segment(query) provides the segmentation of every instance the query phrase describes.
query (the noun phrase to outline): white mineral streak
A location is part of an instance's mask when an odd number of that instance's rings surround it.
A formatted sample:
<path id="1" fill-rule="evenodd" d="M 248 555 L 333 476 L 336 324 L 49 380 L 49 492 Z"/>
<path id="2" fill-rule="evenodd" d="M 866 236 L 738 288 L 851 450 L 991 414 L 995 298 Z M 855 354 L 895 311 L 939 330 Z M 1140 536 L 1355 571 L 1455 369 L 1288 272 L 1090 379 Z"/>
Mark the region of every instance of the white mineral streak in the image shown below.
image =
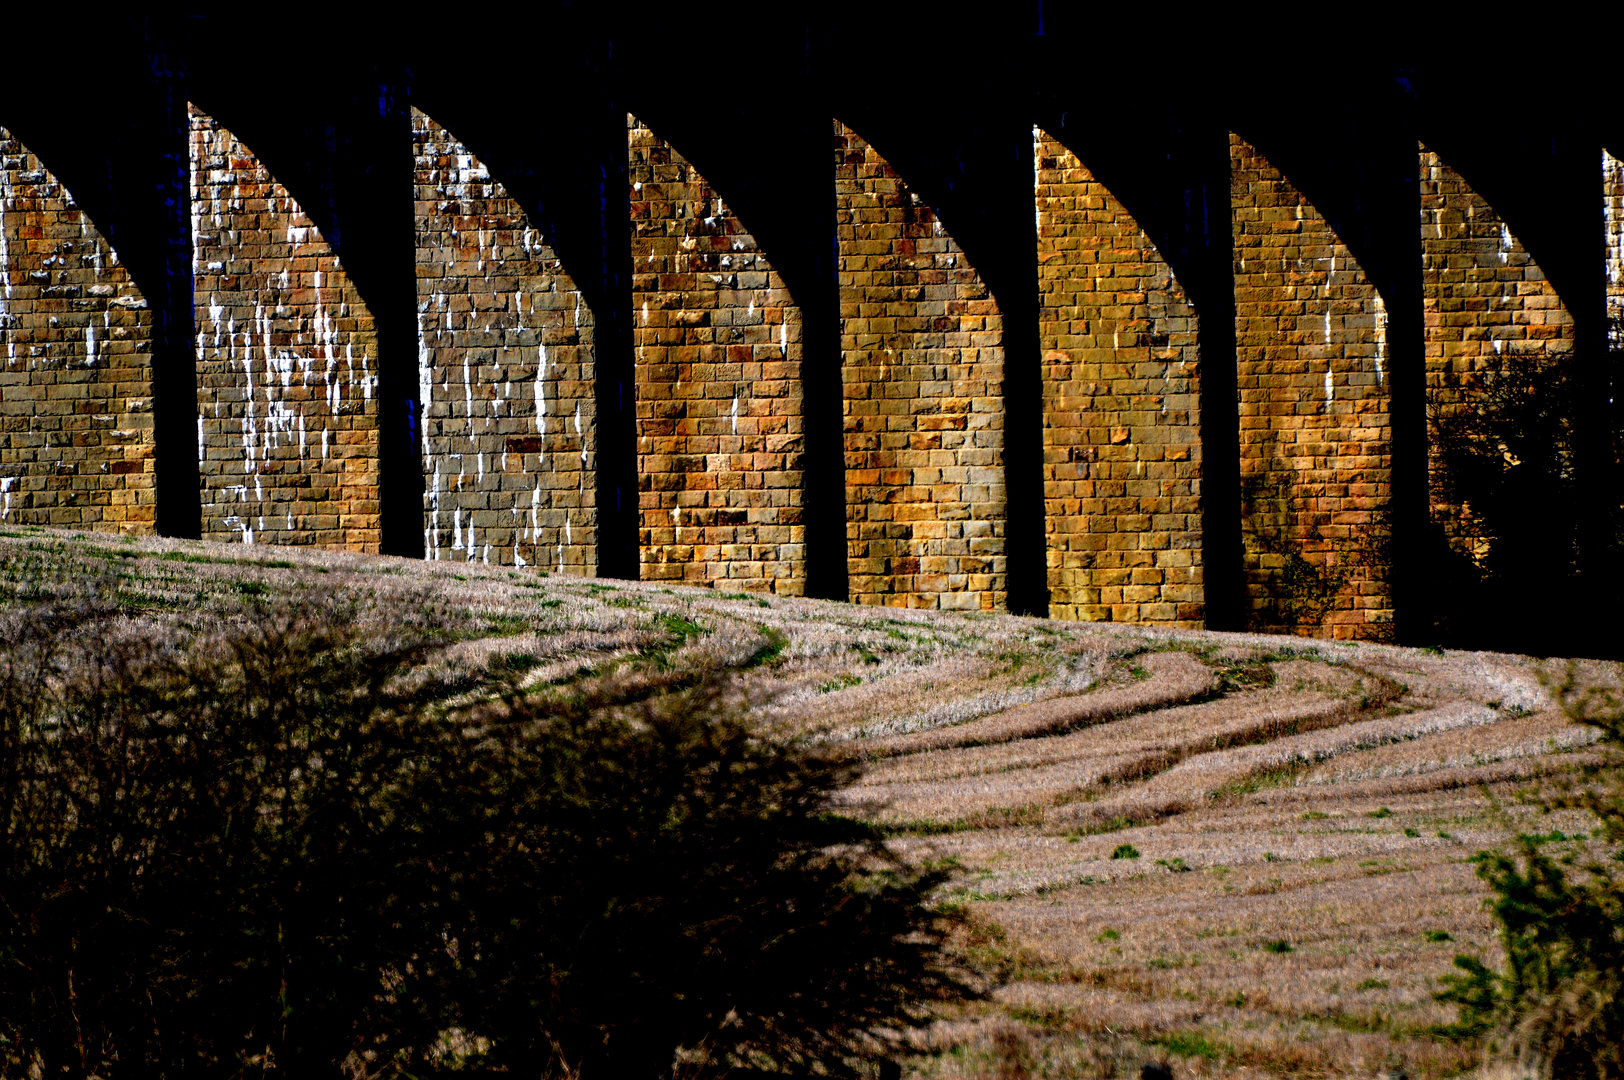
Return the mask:
<path id="1" fill-rule="evenodd" d="M 0 167 L 0 292 L 3 292 L 3 301 L 10 301 L 14 294 L 11 273 L 7 215 L 8 204 L 12 204 L 14 200 L 11 190 L 10 171 Z M 8 313 L 8 306 L 0 302 L 0 316 Z"/>
<path id="2" fill-rule="evenodd" d="M 429 542 L 426 546 L 429 558 L 436 560 L 440 558 L 439 550 L 440 536 L 440 493 L 441 489 L 439 465 L 437 461 L 434 466 L 430 498 L 430 525 L 428 531 Z"/>
<path id="3" fill-rule="evenodd" d="M 1374 295 L 1374 336 L 1375 348 L 1374 365 L 1379 387 L 1384 382 L 1384 366 L 1388 324 L 1388 318 L 1383 299 L 1378 291 Z"/>
<path id="4" fill-rule="evenodd" d="M 430 407 L 432 403 L 432 392 L 433 354 L 428 342 L 427 331 L 425 324 L 425 314 L 421 309 L 417 316 L 418 330 L 418 379 L 421 452 L 426 459 L 430 456 L 429 425 Z"/>
<path id="5" fill-rule="evenodd" d="M 1326 368 L 1324 376 L 1324 396 L 1327 403 L 1333 401 L 1334 391 L 1334 383 L 1331 358 L 1327 354 L 1326 363 Z M 1323 336 L 1326 346 L 1330 346 L 1331 332 L 1331 314 L 1328 307 L 1324 316 Z"/>
<path id="6" fill-rule="evenodd" d="M 545 394 L 548 363 L 547 351 L 544 343 L 538 346 L 538 361 L 536 371 L 534 388 L 535 404 L 535 423 L 537 432 L 542 435 L 546 435 L 546 398 Z"/>
<path id="7" fill-rule="evenodd" d="M 1043 203 L 1042 197 L 1041 168 L 1043 140 L 1043 133 L 1039 127 L 1034 125 L 1032 129 L 1033 144 L 1034 224 L 1037 231 L 1041 236 Z"/>

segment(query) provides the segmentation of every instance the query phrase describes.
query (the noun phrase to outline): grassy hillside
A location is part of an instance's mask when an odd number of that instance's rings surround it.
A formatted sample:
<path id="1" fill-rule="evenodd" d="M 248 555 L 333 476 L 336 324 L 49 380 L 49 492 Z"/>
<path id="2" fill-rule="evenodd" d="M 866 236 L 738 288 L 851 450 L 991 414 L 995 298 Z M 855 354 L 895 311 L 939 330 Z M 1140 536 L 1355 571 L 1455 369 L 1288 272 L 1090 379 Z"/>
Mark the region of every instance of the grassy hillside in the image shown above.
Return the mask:
<path id="1" fill-rule="evenodd" d="M 1470 856 L 1516 832 L 1583 829 L 1576 819 L 1532 817 L 1511 796 L 1532 779 L 1570 770 L 1591 757 L 1591 735 L 1549 705 L 1535 662 L 1519 657 L 906 610 L 544 575 L 496 567 L 29 529 L 0 531 L 0 599 L 9 604 L 85 585 L 115 596 L 134 623 L 244 618 L 310 594 L 352 602 L 357 615 L 426 618 L 454 632 L 431 662 L 448 693 L 473 694 L 492 676 L 554 686 L 614 677 L 661 693 L 714 666 L 739 670 L 739 691 L 763 724 L 864 762 L 865 772 L 841 797 L 843 813 L 875 824 L 909 857 L 957 864 L 948 898 L 969 911 L 975 956 L 1003 979 L 990 1000 L 943 1019 L 920 1044 L 909 1068 L 928 1077 L 1136 1075 L 1142 1061 L 1170 1060 L 1179 1075 L 1452 1075 L 1472 1063 L 1477 1049 L 1435 1032 L 1455 1015 L 1431 999 L 1457 951 L 1499 960 Z"/>

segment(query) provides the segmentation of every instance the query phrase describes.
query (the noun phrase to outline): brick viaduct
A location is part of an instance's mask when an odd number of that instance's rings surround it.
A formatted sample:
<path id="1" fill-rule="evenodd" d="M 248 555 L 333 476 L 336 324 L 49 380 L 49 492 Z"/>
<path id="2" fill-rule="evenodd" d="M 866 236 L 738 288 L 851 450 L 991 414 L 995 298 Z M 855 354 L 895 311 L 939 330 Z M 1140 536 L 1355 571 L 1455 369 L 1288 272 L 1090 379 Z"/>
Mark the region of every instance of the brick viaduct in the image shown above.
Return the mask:
<path id="1" fill-rule="evenodd" d="M 0 521 L 373 551 L 886 604 L 1361 637 L 1426 638 L 1430 600 L 1418 540 L 1430 528 L 1469 555 L 1484 542 L 1430 481 L 1429 419 L 1468 407 L 1497 356 L 1566 365 L 1605 390 L 1608 316 L 1624 310 L 1624 138 L 1585 110 L 1585 84 L 1553 68 L 1538 107 L 1519 97 L 1491 118 L 1472 108 L 1471 68 L 1347 66 L 1331 87 L 1248 97 L 1185 62 L 1155 76 L 1127 59 L 1076 66 L 1095 38 L 1068 26 L 946 27 L 848 41 L 828 25 L 681 28 L 724 37 L 704 67 L 667 63 L 660 44 L 560 6 L 500 35 L 504 41 L 368 47 L 363 27 L 287 50 L 243 20 L 136 21 L 100 28 L 61 55 L 18 56 L 0 97 Z M 1601 412 L 1577 417 L 1581 470 L 1602 509 L 1619 505 L 1614 453 Z M 1580 539 L 1601 552 L 1605 512 Z"/>

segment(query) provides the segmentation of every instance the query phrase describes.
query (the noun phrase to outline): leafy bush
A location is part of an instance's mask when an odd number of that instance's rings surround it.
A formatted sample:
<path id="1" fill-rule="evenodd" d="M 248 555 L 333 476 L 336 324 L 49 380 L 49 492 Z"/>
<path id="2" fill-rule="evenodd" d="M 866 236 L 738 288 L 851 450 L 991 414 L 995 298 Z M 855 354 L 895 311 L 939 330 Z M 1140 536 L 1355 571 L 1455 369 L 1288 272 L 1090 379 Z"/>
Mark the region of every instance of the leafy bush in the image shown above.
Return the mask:
<path id="1" fill-rule="evenodd" d="M 727 673 L 713 673 L 688 690 L 653 696 L 628 680 L 526 692 L 516 671 L 441 680 L 423 665 L 444 639 L 430 625 L 376 624 L 336 601 L 247 608 L 197 629 L 133 622 L 95 599 L 79 597 L 0 617 L 0 957 L 0 1074 L 220 1076 L 279 1070 L 292 1075 L 422 1075 L 491 1068 L 527 1075 L 705 1076 L 735 1065 L 818 1073 L 884 1049 L 887 1034 L 922 1019 L 926 1005 L 970 992 L 945 946 L 952 923 L 927 900 L 944 875 L 903 865 L 869 834 L 828 814 L 831 793 L 850 779 L 848 767 L 759 734 Z"/>
<path id="2" fill-rule="evenodd" d="M 1577 467 L 1583 441 L 1575 420 L 1585 413 L 1582 395 L 1599 393 L 1578 379 L 1576 357 L 1497 356 L 1470 386 L 1465 401 L 1440 400 L 1442 388 L 1435 388 L 1428 412 L 1434 455 L 1430 497 L 1435 510 L 1426 576 L 1431 583 L 1438 641 L 1456 648 L 1505 650 L 1543 655 L 1621 657 L 1617 640 L 1590 630 L 1590 612 L 1616 606 L 1620 582 L 1614 569 L 1624 537 L 1624 516 L 1614 498 L 1607 525 L 1606 550 L 1587 553 L 1581 569 L 1581 508 L 1607 498 L 1593 489 L 1604 472 L 1624 467 L 1624 349 L 1624 323 L 1613 320 L 1605 366 L 1608 385 L 1603 437 L 1612 447 L 1612 461 L 1593 461 L 1587 477 Z M 1543 619 L 1505 618 L 1504 613 L 1525 606 L 1531 596 L 1542 599 Z"/>
<path id="3" fill-rule="evenodd" d="M 1490 1056 L 1507 1060 L 1529 1076 L 1608 1080 L 1624 1077 L 1624 777 L 1624 709 L 1616 679 L 1611 687 L 1580 683 L 1572 666 L 1555 693 L 1570 717 L 1599 728 L 1606 760 L 1586 770 L 1580 783 L 1535 799 L 1544 809 L 1579 808 L 1594 814 L 1600 823 L 1596 845 L 1557 833 L 1519 836 L 1510 852 L 1480 852 L 1477 872 L 1495 892 L 1490 905 L 1506 950 L 1506 969 L 1499 973 L 1472 956 L 1458 956 L 1455 962 L 1466 974 L 1446 977 L 1451 986 L 1438 997 L 1460 1006 L 1459 1034 L 1490 1034 Z"/>

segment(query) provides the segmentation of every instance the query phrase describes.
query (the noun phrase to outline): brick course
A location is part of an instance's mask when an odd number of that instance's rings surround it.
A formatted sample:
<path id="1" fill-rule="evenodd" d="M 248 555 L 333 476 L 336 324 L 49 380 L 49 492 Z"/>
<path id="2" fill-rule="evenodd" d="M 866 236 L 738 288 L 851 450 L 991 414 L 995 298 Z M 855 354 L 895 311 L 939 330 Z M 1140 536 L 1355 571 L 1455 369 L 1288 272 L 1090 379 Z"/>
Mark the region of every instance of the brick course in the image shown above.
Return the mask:
<path id="1" fill-rule="evenodd" d="M 1356 639 L 1379 635 L 1392 617 L 1384 554 L 1391 475 L 1389 402 L 1385 365 L 1386 317 L 1380 296 L 1324 218 L 1254 147 L 1231 135 L 1232 200 L 1244 554 L 1251 629 Z"/>
<path id="2" fill-rule="evenodd" d="M 791 595 L 805 594 L 801 312 L 747 230 L 691 164 L 635 117 L 627 116 L 633 240 L 633 338 L 635 349 L 642 578 Z"/>
<path id="3" fill-rule="evenodd" d="M 289 193 L 233 134 L 194 106 L 190 110 L 198 402 L 204 537 L 241 539 L 245 543 L 303 544 L 376 552 L 379 546 L 377 473 L 376 336 L 372 318 L 326 241 Z"/>
<path id="4" fill-rule="evenodd" d="M 1435 435 L 1438 420 L 1472 409 L 1488 372 L 1507 362 L 1528 362 L 1543 366 L 1573 353 L 1573 321 L 1540 269 L 1489 204 L 1433 152 L 1423 147 L 1420 156 L 1425 342 L 1429 419 Z M 1486 540 L 1477 533 L 1469 508 L 1449 503 L 1440 489 L 1436 453 L 1429 464 L 1433 477 L 1431 516 L 1454 548 L 1477 559 L 1487 553 Z"/>
<path id="5" fill-rule="evenodd" d="M 106 531 L 151 533 L 154 519 L 153 472 L 151 311 L 108 243 L 53 175 L 7 131 L 0 127 L 0 395 L 0 522 L 66 526 Z"/>
<path id="6" fill-rule="evenodd" d="M 1133 218 L 1072 152 L 1040 129 L 1034 129 L 1044 407 L 1044 478 L 1050 617 L 1198 627 L 1203 623 L 1200 496 L 1199 387 L 1196 316 L 1171 270 Z"/>
<path id="7" fill-rule="evenodd" d="M 933 211 L 914 194 L 885 160 L 857 134 L 837 121 L 834 126 L 843 379 L 850 598 L 857 603 L 930 608 L 1001 610 L 1006 604 L 1003 360 L 1001 315 L 987 287 Z"/>
<path id="8" fill-rule="evenodd" d="M 556 572 L 591 575 L 596 571 L 593 319 L 580 293 L 522 209 L 469 150 L 427 115 L 412 110 L 417 213 L 417 286 L 426 558 L 541 566 Z"/>

